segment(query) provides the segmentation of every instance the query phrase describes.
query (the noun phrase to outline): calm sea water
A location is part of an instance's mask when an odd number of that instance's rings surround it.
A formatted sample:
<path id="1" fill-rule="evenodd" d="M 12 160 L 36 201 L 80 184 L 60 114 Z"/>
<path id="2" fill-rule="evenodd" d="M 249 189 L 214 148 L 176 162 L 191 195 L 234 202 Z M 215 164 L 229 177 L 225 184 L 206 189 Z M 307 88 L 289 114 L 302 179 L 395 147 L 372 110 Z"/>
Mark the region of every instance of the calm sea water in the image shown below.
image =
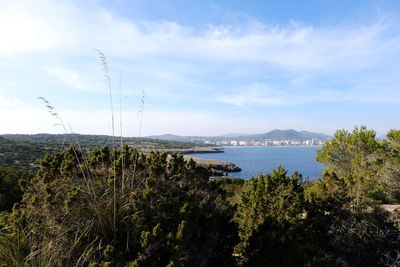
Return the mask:
<path id="1" fill-rule="evenodd" d="M 319 178 L 323 168 L 315 159 L 317 149 L 321 147 L 297 147 L 293 146 L 283 147 L 270 147 L 224 147 L 224 153 L 191 154 L 191 156 L 232 162 L 242 169 L 242 171 L 229 173 L 228 177 L 240 177 L 244 179 L 248 179 L 259 174 L 261 172 L 264 174 L 270 173 L 275 168 L 281 165 L 291 174 L 296 170 L 303 175 L 303 178 L 309 177 L 312 180 Z"/>

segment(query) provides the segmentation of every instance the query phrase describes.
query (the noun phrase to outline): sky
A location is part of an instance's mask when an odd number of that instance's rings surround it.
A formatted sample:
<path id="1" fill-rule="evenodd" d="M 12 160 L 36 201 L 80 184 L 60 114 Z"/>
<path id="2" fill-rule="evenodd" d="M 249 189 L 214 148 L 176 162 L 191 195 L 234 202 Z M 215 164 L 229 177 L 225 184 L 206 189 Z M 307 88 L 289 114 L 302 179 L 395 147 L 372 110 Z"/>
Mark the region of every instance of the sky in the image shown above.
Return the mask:
<path id="1" fill-rule="evenodd" d="M 114 134 L 128 136 L 143 136 L 169 133 L 181 135 L 217 135 L 231 133 L 249 134 L 266 132 L 275 129 L 297 129 L 332 134 L 339 129 L 351 130 L 356 126 L 365 125 L 383 135 L 390 129 L 400 129 L 400 1 L 369 0 L 337 1 L 304 0 L 256 1 L 223 0 L 219 1 L 156 0 L 66 1 L 61 0 L 13 1 L 0 0 L 0 133 L 52 133 L 113 134 L 112 117 L 114 117 Z M 104 53 L 111 82 L 111 95 L 99 55 L 96 48 Z M 37 97 L 44 97 L 55 109 L 66 129 L 60 125 L 60 121 L 49 113 L 43 102 Z M 144 105 L 140 103 L 144 95 Z"/>

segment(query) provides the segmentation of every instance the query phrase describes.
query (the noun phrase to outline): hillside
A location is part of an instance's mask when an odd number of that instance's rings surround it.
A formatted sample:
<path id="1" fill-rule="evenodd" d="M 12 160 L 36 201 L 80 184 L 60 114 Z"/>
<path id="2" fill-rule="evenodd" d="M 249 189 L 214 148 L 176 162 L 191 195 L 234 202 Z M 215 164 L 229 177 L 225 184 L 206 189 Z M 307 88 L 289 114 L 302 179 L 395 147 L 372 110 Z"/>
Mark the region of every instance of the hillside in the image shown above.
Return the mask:
<path id="1" fill-rule="evenodd" d="M 324 134 L 305 131 L 297 131 L 292 129 L 284 130 L 283 130 L 276 129 L 269 132 L 262 134 L 252 135 L 248 136 L 236 137 L 239 139 L 243 138 L 246 140 L 293 140 L 302 141 L 306 140 L 315 139 L 325 140 L 329 138 L 329 136 Z"/>
<path id="2" fill-rule="evenodd" d="M 0 138 L 0 166 L 4 166 L 11 167 L 19 169 L 33 169 L 37 167 L 39 163 L 39 159 L 43 159 L 45 154 L 51 154 L 60 151 L 62 148 L 62 144 L 58 143 L 50 142 L 36 142 L 24 140 L 13 140 L 1 137 Z"/>
<path id="3" fill-rule="evenodd" d="M 100 135 L 60 134 L 37 134 L 31 135 L 21 134 L 7 134 L 5 135 L 0 135 L 0 165 L 22 169 L 33 169 L 37 167 L 40 159 L 43 159 L 44 155 L 61 151 L 67 146 L 71 144 L 79 145 L 84 149 L 88 149 L 99 146 L 108 145 L 112 146 L 113 140 L 112 136 Z M 161 150 L 192 149 L 199 146 L 193 143 L 187 142 L 182 142 L 144 138 L 124 137 L 123 142 L 131 147 L 134 147 L 140 150 L 148 150 L 157 149 Z M 120 146 L 120 137 L 115 137 L 116 146 Z"/>
<path id="4" fill-rule="evenodd" d="M 25 134 L 6 134 L 0 136 L 1 137 L 11 140 L 20 141 L 38 142 L 65 143 L 78 143 L 82 146 L 87 147 L 92 147 L 104 145 L 112 145 L 113 141 L 113 137 L 106 135 L 93 135 L 71 134 L 31 134 L 33 135 Z M 131 146 L 139 147 L 144 148 L 162 148 L 169 149 L 174 148 L 178 149 L 193 148 L 195 144 L 188 142 L 184 142 L 169 140 L 161 140 L 148 138 L 128 137 L 123 137 L 122 140 L 125 143 Z M 117 144 L 121 141 L 121 137 L 115 137 L 114 140 Z"/>

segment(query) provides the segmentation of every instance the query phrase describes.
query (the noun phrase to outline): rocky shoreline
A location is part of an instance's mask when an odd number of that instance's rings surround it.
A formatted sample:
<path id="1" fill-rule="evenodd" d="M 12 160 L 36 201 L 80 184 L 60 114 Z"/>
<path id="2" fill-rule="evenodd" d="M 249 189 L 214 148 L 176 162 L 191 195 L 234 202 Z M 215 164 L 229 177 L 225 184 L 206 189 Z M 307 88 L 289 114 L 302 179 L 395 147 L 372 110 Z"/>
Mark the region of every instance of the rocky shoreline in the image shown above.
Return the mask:
<path id="1" fill-rule="evenodd" d="M 237 166 L 232 162 L 227 162 L 218 160 L 208 159 L 201 158 L 188 155 L 189 154 L 215 153 L 224 153 L 223 148 L 215 147 L 196 147 L 189 149 L 169 149 L 157 150 L 161 152 L 166 152 L 171 155 L 176 153 L 176 154 L 180 153 L 184 155 L 185 160 L 193 159 L 197 164 L 203 166 L 207 166 L 211 165 L 212 176 L 216 176 L 219 177 L 223 176 L 227 176 L 229 172 L 240 172 L 241 168 Z"/>
<path id="2" fill-rule="evenodd" d="M 223 148 L 211 147 L 193 147 L 195 148 L 187 149 L 174 149 L 164 150 L 169 154 L 179 153 L 186 154 L 192 154 L 211 153 L 224 153 L 224 152 Z"/>
<path id="3" fill-rule="evenodd" d="M 156 151 L 165 152 L 169 154 L 193 154 L 212 153 L 224 153 L 224 149 L 220 147 L 192 147 L 194 148 L 182 149 L 175 148 L 171 149 L 160 149 L 154 148 L 156 149 L 143 148 L 139 148 L 140 153 L 141 152 L 148 153 L 148 152 L 156 150 Z"/>
<path id="4" fill-rule="evenodd" d="M 188 156 L 184 156 L 185 160 L 193 159 L 196 163 L 202 166 L 207 166 L 211 165 L 212 175 L 215 176 L 227 176 L 229 171 L 230 172 L 240 172 L 241 168 L 235 165 L 234 163 L 230 162 L 226 162 L 217 160 L 207 159 L 195 157 Z"/>

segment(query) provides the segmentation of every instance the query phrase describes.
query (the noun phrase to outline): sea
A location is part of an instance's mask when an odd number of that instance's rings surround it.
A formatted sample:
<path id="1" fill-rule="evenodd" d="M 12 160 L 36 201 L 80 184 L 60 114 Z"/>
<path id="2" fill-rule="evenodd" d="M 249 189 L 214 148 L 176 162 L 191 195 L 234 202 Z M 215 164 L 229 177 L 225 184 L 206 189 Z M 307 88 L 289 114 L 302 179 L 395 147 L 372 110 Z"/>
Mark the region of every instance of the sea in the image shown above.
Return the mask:
<path id="1" fill-rule="evenodd" d="M 296 171 L 303 175 L 303 179 L 314 180 L 320 178 L 323 168 L 324 167 L 315 160 L 317 150 L 322 147 L 310 146 L 239 146 L 235 147 L 232 146 L 228 147 L 224 147 L 224 153 L 206 153 L 190 154 L 190 156 L 202 158 L 219 160 L 223 161 L 232 162 L 237 166 L 241 168 L 242 172 L 230 172 L 227 176 L 242 178 L 246 180 L 257 175 L 270 173 L 275 168 L 282 166 L 287 170 L 289 175 Z"/>

